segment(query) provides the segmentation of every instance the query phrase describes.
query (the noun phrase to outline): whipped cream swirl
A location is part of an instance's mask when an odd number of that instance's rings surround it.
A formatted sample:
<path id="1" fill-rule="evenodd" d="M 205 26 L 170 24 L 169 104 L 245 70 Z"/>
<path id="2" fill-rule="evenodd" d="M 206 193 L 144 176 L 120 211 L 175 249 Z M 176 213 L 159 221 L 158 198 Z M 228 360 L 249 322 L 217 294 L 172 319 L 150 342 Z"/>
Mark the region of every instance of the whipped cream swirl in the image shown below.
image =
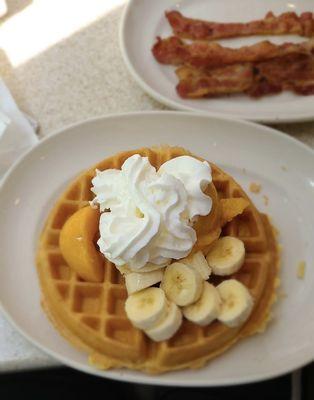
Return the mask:
<path id="1" fill-rule="evenodd" d="M 198 215 L 206 215 L 210 212 L 212 205 L 211 198 L 205 195 L 203 191 L 211 181 L 211 170 L 209 164 L 188 156 L 177 157 L 164 163 L 158 171 L 150 164 L 148 158 L 135 154 L 127 159 L 123 164 L 121 170 L 111 169 L 96 172 L 96 176 L 92 181 L 92 190 L 96 196 L 92 203 L 98 204 L 102 213 L 100 219 L 100 237 L 97 243 L 104 256 L 119 267 L 127 263 L 132 270 L 139 270 L 149 263 L 163 266 L 172 260 L 186 257 L 191 250 L 196 240 L 196 233 L 191 225 L 194 218 Z"/>

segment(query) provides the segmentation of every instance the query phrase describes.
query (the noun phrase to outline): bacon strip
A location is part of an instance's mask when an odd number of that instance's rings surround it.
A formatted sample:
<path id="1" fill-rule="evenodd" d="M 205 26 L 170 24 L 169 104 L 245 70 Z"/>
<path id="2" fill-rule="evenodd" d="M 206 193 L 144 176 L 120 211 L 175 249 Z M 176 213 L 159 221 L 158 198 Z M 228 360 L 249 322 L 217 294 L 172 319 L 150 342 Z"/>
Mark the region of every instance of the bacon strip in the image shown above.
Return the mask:
<path id="1" fill-rule="evenodd" d="M 152 49 L 153 54 L 158 62 L 164 64 L 179 65 L 184 64 L 196 67 L 208 68 L 212 68 L 245 62 L 259 62 L 291 54 L 314 54 L 314 38 L 298 44 L 288 42 L 281 45 L 276 45 L 266 40 L 250 46 L 244 46 L 237 49 L 224 47 L 215 42 L 211 43 L 203 42 L 195 42 L 191 44 L 185 44 L 179 37 L 171 37 L 164 39 L 158 37 L 156 42 Z"/>
<path id="2" fill-rule="evenodd" d="M 255 63 L 236 64 L 224 67 L 212 69 L 199 69 L 187 66 L 183 66 L 177 69 L 176 73 L 179 79 L 179 83 L 177 86 L 177 91 L 180 96 L 184 98 L 191 98 L 212 97 L 236 93 L 246 93 L 252 97 L 260 97 L 265 95 L 278 93 L 284 90 L 291 90 L 298 94 L 307 95 L 314 94 L 314 57 L 300 54 L 294 54 L 280 58 L 259 63 Z"/>
<path id="3" fill-rule="evenodd" d="M 197 40 L 209 40 L 254 35 L 262 35 L 271 34 L 275 35 L 290 34 L 296 34 L 301 36 L 310 37 L 314 37 L 314 20 L 312 12 L 304 12 L 299 16 L 293 12 L 286 12 L 276 17 L 271 11 L 267 13 L 264 19 L 243 23 L 225 23 L 206 21 L 184 17 L 179 11 L 170 11 L 165 13 L 175 35 L 185 38 Z"/>
<path id="4" fill-rule="evenodd" d="M 273 93 L 277 93 L 283 90 L 290 90 L 302 95 L 309 95 L 314 94 L 314 56 L 298 55 L 290 55 L 282 58 L 259 63 L 255 65 L 255 76 L 254 83 L 250 89 L 246 92 L 253 97 L 260 97 L 266 94 Z"/>
<path id="5" fill-rule="evenodd" d="M 204 97 L 217 96 L 234 93 L 242 93 L 252 87 L 253 83 L 253 70 L 251 62 L 246 64 L 236 64 L 229 66 L 203 71 L 192 67 L 184 66 L 180 67 L 175 71 L 179 79 L 179 83 L 177 86 L 177 93 L 183 98 L 199 98 Z"/>

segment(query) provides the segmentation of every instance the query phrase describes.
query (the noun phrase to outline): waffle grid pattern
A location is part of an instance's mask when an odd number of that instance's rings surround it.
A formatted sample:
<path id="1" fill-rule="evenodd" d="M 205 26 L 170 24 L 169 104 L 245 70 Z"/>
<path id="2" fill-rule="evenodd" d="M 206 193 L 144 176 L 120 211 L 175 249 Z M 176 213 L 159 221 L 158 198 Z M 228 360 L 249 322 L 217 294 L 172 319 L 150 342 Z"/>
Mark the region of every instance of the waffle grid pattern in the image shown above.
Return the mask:
<path id="1" fill-rule="evenodd" d="M 58 242 L 61 229 L 66 220 L 79 209 L 87 205 L 93 196 L 90 188 L 95 169 L 93 168 L 79 177 L 68 189 L 53 209 L 42 235 L 37 261 L 45 305 L 56 325 L 70 341 L 72 336 L 77 337 L 87 350 L 95 355 L 98 360 L 97 365 L 104 368 L 122 366 L 154 372 L 161 372 L 169 370 L 202 365 L 206 359 L 211 358 L 230 346 L 242 336 L 253 333 L 257 330 L 266 318 L 272 294 L 271 290 L 264 302 L 265 307 L 257 314 L 254 310 L 249 321 L 242 328 L 228 328 L 217 321 L 206 327 L 200 327 L 185 320 L 177 334 L 169 340 L 158 344 L 151 341 L 140 331 L 133 327 L 127 318 L 124 309 L 124 304 L 127 294 L 122 275 L 108 260 L 104 261 L 105 274 L 103 282 L 97 283 L 85 282 L 66 265 L 59 248 Z M 250 290 L 257 305 L 264 292 L 265 284 L 274 285 L 274 279 L 270 273 L 274 256 L 270 250 L 261 216 L 251 202 L 244 213 L 233 220 L 223 228 L 223 235 L 237 236 L 244 241 L 247 253 L 244 265 L 234 277 L 244 283 Z M 189 153 L 180 148 L 162 148 L 162 150 L 141 149 L 136 151 L 122 153 L 117 156 L 107 159 L 97 165 L 97 169 L 120 168 L 124 160 L 133 154 L 138 153 L 149 157 L 151 163 L 157 167 L 170 158 Z M 212 164 L 213 179 L 219 198 L 243 197 L 248 199 L 245 193 L 235 181 Z M 219 279 L 214 279 L 213 283 L 218 283 Z"/>

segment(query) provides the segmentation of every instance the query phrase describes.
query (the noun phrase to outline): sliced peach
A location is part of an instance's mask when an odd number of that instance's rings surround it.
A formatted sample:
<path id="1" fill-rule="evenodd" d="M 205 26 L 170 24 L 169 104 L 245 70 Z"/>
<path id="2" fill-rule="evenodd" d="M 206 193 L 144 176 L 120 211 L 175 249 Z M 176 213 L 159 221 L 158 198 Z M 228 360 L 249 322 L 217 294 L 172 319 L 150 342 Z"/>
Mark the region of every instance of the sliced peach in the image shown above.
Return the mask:
<path id="1" fill-rule="evenodd" d="M 100 216 L 99 211 L 88 206 L 79 210 L 68 219 L 62 228 L 59 242 L 61 251 L 64 258 L 70 267 L 72 269 L 82 278 L 87 281 L 96 282 L 102 281 L 104 272 L 104 268 L 102 254 L 95 248 L 94 240 L 99 227 L 99 220 Z"/>
<path id="2" fill-rule="evenodd" d="M 244 198 L 229 198 L 227 199 L 221 199 L 220 202 L 222 212 L 221 215 L 221 226 L 223 226 L 228 222 L 229 222 L 237 216 L 243 213 L 243 212 L 249 205 L 249 201 Z"/>

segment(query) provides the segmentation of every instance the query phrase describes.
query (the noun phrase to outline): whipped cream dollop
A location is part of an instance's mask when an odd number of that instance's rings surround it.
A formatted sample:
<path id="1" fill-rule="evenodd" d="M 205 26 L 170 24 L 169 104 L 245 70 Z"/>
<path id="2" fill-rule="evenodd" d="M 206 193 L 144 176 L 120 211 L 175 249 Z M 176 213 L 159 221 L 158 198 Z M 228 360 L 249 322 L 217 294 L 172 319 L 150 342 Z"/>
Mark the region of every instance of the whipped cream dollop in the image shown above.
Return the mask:
<path id="1" fill-rule="evenodd" d="M 204 194 L 205 187 L 212 181 L 210 166 L 206 161 L 202 162 L 190 156 L 177 157 L 166 162 L 156 171 L 147 158 L 136 154 L 127 159 L 122 165 L 121 170 L 111 169 L 102 171 L 96 170 L 96 175 L 92 181 L 93 186 L 91 190 L 96 194 L 92 204 L 98 204 L 102 213 L 100 217 L 100 237 L 97 243 L 104 256 L 119 267 L 127 263 L 132 270 L 139 270 L 149 263 L 164 266 L 172 259 L 179 259 L 187 256 L 196 241 L 196 233 L 192 226 L 193 219 L 199 215 L 206 215 L 210 212 L 212 205 L 212 199 Z"/>

